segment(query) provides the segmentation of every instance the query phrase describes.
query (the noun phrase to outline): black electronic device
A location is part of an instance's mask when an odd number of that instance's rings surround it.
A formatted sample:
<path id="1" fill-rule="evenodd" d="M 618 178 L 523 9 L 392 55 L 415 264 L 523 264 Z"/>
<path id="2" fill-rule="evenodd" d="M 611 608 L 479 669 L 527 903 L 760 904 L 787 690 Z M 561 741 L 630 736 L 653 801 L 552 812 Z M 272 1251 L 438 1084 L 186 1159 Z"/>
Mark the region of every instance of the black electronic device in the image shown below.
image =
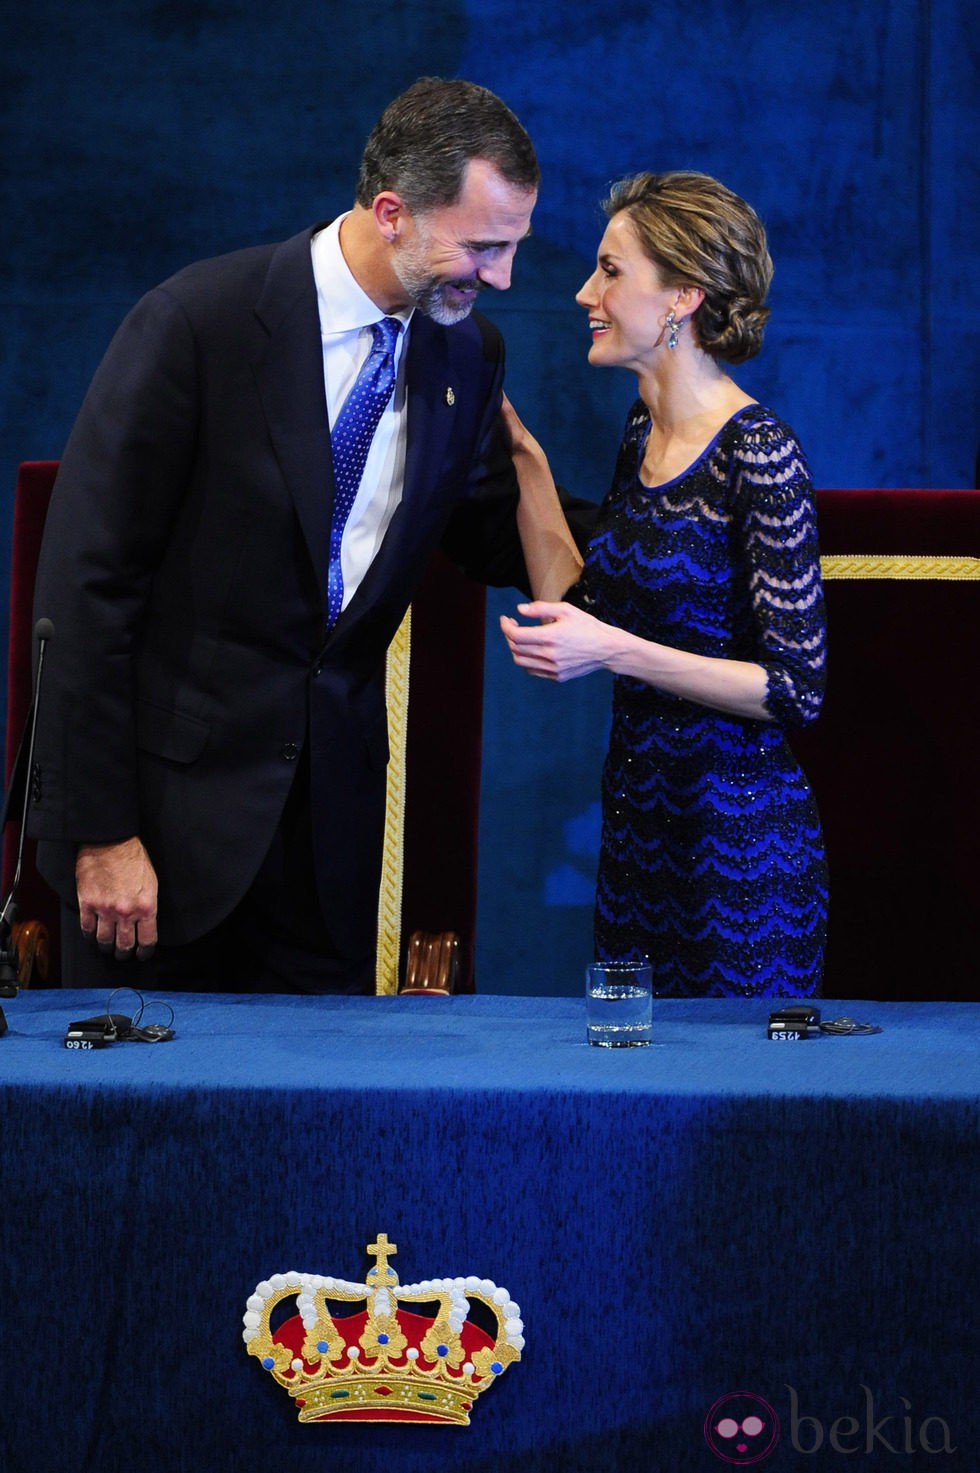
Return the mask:
<path id="1" fill-rule="evenodd" d="M 69 1030 L 78 1029 L 100 1029 L 111 1036 L 108 1041 L 113 1041 L 117 1038 L 125 1038 L 133 1026 L 133 1020 L 130 1016 L 119 1013 L 111 1013 L 107 1011 L 91 1018 L 69 1023 Z"/>
<path id="2" fill-rule="evenodd" d="M 819 1032 L 821 1019 L 820 1010 L 811 1003 L 800 1003 L 786 1006 L 770 1013 L 767 1038 L 779 1041 L 799 1041 L 815 1035 Z"/>
<path id="3" fill-rule="evenodd" d="M 70 1022 L 65 1035 L 65 1047 L 76 1049 L 101 1048 L 112 1042 L 140 1041 L 153 1043 L 171 1040 L 174 1035 L 173 1025 L 174 1018 L 172 1005 L 164 1004 L 170 1011 L 169 1023 L 142 1023 L 146 1002 L 142 995 L 134 989 L 116 989 L 110 996 L 109 1002 L 121 992 L 132 991 L 139 1000 L 140 1005 L 135 1017 L 107 1010 L 91 1018 Z"/>
<path id="4" fill-rule="evenodd" d="M 116 1026 L 106 1014 L 101 1017 L 77 1021 L 69 1023 L 65 1037 L 65 1047 L 75 1049 L 91 1049 L 104 1047 L 118 1038 L 118 1032 Z"/>

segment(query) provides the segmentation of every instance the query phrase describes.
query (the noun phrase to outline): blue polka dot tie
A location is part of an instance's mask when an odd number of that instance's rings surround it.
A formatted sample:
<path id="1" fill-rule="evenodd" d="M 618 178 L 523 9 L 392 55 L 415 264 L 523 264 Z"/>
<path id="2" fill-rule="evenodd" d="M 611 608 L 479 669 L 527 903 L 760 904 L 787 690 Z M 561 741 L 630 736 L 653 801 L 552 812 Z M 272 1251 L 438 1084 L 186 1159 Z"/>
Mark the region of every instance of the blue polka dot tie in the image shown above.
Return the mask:
<path id="1" fill-rule="evenodd" d="M 339 413 L 330 435 L 336 491 L 333 510 L 329 554 L 327 597 L 328 624 L 333 625 L 341 610 L 344 590 L 341 563 L 341 545 L 344 528 L 358 492 L 370 446 L 382 414 L 391 397 L 395 385 L 394 349 L 402 324 L 397 319 L 386 317 L 372 325 L 373 346 Z"/>

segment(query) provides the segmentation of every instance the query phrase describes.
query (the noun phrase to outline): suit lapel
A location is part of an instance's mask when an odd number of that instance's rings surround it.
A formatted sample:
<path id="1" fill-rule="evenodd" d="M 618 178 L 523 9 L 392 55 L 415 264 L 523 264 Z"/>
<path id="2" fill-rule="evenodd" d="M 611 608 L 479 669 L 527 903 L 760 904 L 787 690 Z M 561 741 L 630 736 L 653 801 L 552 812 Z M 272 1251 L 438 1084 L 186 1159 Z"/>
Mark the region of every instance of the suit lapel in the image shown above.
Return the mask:
<path id="1" fill-rule="evenodd" d="M 256 304 L 256 312 L 269 336 L 252 364 L 275 453 L 298 514 L 321 587 L 326 587 L 330 521 L 334 484 L 330 450 L 319 319 L 310 252 L 311 231 L 307 230 L 280 245 L 272 257 L 263 290 Z"/>
<path id="2" fill-rule="evenodd" d="M 459 489 L 450 483 L 440 495 L 440 473 L 454 422 L 454 406 L 461 387 L 452 383 L 447 331 L 417 311 L 412 320 L 406 369 L 407 437 L 404 481 L 401 501 L 391 520 L 378 553 L 337 624 L 338 628 L 372 608 L 400 580 L 413 579 L 423 559 L 429 557 L 433 525 L 441 526 L 445 519 L 445 498 Z"/>
<path id="3" fill-rule="evenodd" d="M 453 407 L 459 387 L 450 385 L 448 332 L 417 311 L 413 316 L 407 368 L 407 421 L 408 433 L 403 501 L 412 510 L 425 501 L 437 469 L 441 466 L 454 419 Z"/>
<path id="4" fill-rule="evenodd" d="M 311 230 L 282 243 L 273 254 L 256 312 L 268 335 L 252 364 L 275 453 L 298 515 L 321 588 L 326 588 L 330 527 L 334 490 L 317 300 L 310 253 Z M 440 475 L 455 420 L 456 402 L 467 386 L 454 382 L 449 331 L 417 312 L 412 321 L 407 360 L 407 441 L 403 494 L 375 560 L 334 628 L 338 631 L 376 607 L 386 593 L 413 579 L 432 546 L 434 527 L 441 528 L 446 516 L 446 500 L 459 490 L 453 482 L 443 484 Z"/>

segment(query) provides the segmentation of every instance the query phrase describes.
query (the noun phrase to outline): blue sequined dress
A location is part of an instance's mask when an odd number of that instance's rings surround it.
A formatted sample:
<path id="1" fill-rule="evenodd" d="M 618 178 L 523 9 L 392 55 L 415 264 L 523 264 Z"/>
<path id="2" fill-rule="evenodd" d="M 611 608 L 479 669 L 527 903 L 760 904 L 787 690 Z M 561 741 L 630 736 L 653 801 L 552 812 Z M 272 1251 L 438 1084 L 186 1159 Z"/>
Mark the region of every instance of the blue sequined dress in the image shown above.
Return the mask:
<path id="1" fill-rule="evenodd" d="M 813 797 L 783 733 L 817 716 L 825 681 L 825 628 L 813 495 L 805 458 L 791 430 L 757 403 L 738 411 L 683 476 L 651 489 L 642 485 L 639 472 L 650 421 L 641 400 L 629 416 L 615 474 L 578 582 L 566 598 L 607 622 L 655 641 L 697 654 L 757 662 L 766 669 L 768 722 L 732 717 L 623 676 L 615 679 L 610 744 L 603 771 L 603 821 L 595 916 L 596 955 L 600 959 L 651 958 L 658 992 L 678 996 L 807 996 L 819 990 L 826 928 L 827 878 L 820 827 Z"/>

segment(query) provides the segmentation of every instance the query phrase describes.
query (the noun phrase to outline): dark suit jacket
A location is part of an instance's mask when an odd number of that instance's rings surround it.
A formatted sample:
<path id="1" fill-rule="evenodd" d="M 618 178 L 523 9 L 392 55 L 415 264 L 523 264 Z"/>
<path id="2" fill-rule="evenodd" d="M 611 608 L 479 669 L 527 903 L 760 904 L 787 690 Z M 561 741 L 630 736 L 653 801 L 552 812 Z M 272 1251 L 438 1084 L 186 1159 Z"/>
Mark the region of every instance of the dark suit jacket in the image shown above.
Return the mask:
<path id="1" fill-rule="evenodd" d="M 51 503 L 37 582 L 36 615 L 52 619 L 38 734 L 39 797 L 32 814 L 42 871 L 65 899 L 73 900 L 76 846 L 141 835 L 159 875 L 159 934 L 166 943 L 184 943 L 212 928 L 241 899 L 268 848 L 304 746 L 310 753 L 319 886 L 329 927 L 363 956 L 375 925 L 387 757 L 383 656 L 439 540 L 474 575 L 499 584 L 522 580 L 512 515 L 517 493 L 508 457 L 494 454 L 494 431 L 503 371 L 503 341 L 479 314 L 447 330 L 416 313 L 407 350 L 408 434 L 404 495 L 375 562 L 333 629 L 325 634 L 325 593 L 333 482 L 316 299 L 308 230 L 279 246 L 259 247 L 191 266 L 145 296 L 123 322 L 97 372 L 65 451 Z"/>

